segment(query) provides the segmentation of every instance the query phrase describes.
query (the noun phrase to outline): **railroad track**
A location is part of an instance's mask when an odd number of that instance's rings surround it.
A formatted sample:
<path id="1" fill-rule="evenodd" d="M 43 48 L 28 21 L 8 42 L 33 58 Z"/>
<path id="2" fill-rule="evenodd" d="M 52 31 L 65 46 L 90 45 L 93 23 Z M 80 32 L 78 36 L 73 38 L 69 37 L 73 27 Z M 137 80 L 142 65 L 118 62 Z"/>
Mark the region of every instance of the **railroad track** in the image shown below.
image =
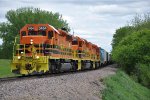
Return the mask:
<path id="1" fill-rule="evenodd" d="M 18 79 L 24 76 L 16 76 L 14 77 L 10 77 L 0 78 L 0 82 L 5 81 Z"/>
<path id="2" fill-rule="evenodd" d="M 101 67 L 97 69 L 91 69 L 93 70 L 89 69 L 88 69 L 80 71 L 66 71 L 58 73 L 50 74 L 34 75 L 20 76 L 12 77 L 0 78 L 0 82 L 12 81 L 16 81 L 28 79 L 33 79 L 40 78 L 51 77 L 55 77 L 63 75 L 73 74 L 84 73 L 84 72 L 96 70 L 109 66 L 108 64 L 107 66 Z"/>
<path id="3" fill-rule="evenodd" d="M 45 78 L 45 77 L 56 77 L 56 76 L 61 76 L 61 75 L 68 75 L 68 74 L 78 74 L 78 73 L 83 73 L 88 71 L 92 71 L 92 70 L 86 69 L 87 70 L 77 71 L 75 72 L 75 71 L 65 71 L 65 72 L 60 72 L 60 73 L 53 73 L 53 74 L 42 74 L 42 75 L 27 75 L 27 76 L 6 77 L 6 78 L 0 78 L 0 82 L 6 82 L 6 81 L 16 81 L 16 80 L 19 81 L 19 80 L 25 80 L 25 79 L 36 79 L 36 78 Z M 94 69 L 93 70 L 94 70 Z"/>

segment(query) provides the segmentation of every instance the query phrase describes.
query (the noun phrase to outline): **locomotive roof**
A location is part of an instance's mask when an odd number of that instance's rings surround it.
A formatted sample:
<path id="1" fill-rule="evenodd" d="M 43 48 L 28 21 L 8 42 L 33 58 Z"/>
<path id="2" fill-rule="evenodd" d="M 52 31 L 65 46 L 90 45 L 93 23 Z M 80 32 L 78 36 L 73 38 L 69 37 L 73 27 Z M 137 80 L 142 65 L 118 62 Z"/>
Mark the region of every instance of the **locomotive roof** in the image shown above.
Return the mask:
<path id="1" fill-rule="evenodd" d="M 71 36 L 71 37 L 73 36 L 69 33 L 61 29 L 58 29 L 58 33 L 59 31 L 63 32 L 59 34 L 67 35 Z"/>
<path id="2" fill-rule="evenodd" d="M 48 24 L 49 26 L 50 27 L 54 30 L 59 34 L 60 34 L 58 30 L 53 27 L 53 26 Z"/>
<path id="3" fill-rule="evenodd" d="M 26 30 L 26 27 L 32 26 L 36 27 L 41 26 L 45 26 L 49 27 L 53 30 L 59 34 L 60 34 L 58 30 L 51 25 L 47 24 L 27 24 L 20 30 Z"/>

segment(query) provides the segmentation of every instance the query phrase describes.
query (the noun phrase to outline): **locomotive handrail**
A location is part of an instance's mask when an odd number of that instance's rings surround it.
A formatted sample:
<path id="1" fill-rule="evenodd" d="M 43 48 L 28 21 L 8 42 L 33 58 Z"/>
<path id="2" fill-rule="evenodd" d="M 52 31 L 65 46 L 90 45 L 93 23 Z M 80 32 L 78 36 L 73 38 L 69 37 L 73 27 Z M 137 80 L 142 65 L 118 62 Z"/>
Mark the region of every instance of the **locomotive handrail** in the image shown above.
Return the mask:
<path id="1" fill-rule="evenodd" d="M 14 58 L 14 53 L 15 49 L 14 51 L 15 48 L 17 36 L 16 35 L 13 47 L 13 56 Z"/>

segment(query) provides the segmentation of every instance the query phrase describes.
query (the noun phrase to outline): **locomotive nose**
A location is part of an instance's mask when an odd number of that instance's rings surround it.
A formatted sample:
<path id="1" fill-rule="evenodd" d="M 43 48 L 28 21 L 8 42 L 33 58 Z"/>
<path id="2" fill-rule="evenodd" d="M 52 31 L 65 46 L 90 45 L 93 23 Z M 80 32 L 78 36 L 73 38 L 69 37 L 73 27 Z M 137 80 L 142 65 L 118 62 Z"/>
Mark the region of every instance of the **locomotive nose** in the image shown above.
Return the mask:
<path id="1" fill-rule="evenodd" d="M 22 39 L 20 41 L 21 44 L 41 44 L 47 40 L 47 37 L 45 36 L 24 36 L 26 37 L 22 37 Z"/>

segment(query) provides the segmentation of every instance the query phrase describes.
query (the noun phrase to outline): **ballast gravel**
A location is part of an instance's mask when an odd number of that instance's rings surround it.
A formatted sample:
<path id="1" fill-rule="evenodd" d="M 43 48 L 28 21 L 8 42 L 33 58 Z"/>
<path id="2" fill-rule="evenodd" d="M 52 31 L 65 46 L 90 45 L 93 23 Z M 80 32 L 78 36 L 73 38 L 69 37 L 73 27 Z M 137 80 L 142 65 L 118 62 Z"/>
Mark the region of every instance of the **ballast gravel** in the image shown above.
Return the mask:
<path id="1" fill-rule="evenodd" d="M 109 66 L 99 69 L 85 72 L 81 73 L 83 72 L 73 74 L 69 74 L 60 76 L 47 77 L 43 78 L 25 79 L 24 81 L 24 79 L 17 81 L 6 81 L 0 82 L 0 100 L 101 100 L 101 96 L 100 91 L 101 91 L 105 88 L 103 84 L 100 80 L 109 75 L 115 74 L 116 70 L 118 70 L 114 67 L 117 65 L 109 65 Z"/>

